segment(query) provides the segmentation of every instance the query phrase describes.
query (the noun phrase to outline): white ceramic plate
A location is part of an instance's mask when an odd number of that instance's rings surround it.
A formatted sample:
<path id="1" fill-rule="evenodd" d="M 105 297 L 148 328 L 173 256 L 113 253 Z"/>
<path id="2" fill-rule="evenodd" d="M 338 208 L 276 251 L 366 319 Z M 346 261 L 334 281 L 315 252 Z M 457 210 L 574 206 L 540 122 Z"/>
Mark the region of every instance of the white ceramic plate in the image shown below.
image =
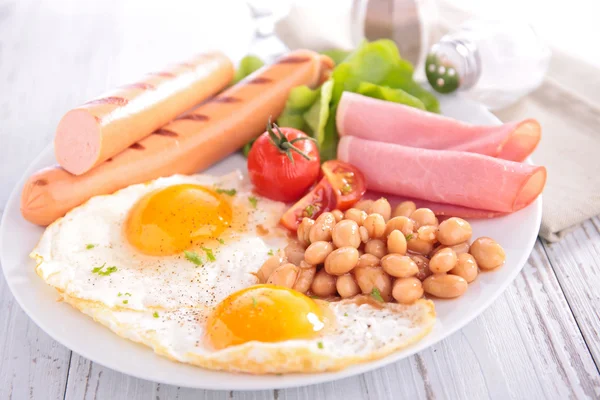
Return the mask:
<path id="1" fill-rule="evenodd" d="M 491 220 L 472 221 L 474 237 L 486 235 L 493 237 L 505 248 L 507 256 L 506 265 L 496 271 L 482 273 L 461 299 L 436 301 L 437 321 L 433 331 L 421 341 L 404 350 L 377 361 L 354 366 L 338 372 L 318 374 L 294 374 L 282 376 L 258 376 L 210 371 L 170 361 L 154 354 L 151 349 L 123 339 L 66 304 L 58 302 L 55 290 L 47 285 L 34 272 L 34 262 L 27 256 L 43 232 L 43 228 L 30 224 L 22 218 L 18 208 L 24 177 L 14 190 L 6 206 L 0 231 L 1 259 L 7 283 L 18 302 L 35 323 L 57 341 L 88 359 L 118 371 L 137 377 L 162 383 L 195 388 L 233 390 L 255 390 L 291 387 L 331 381 L 369 371 L 400 360 L 424 349 L 445 338 L 475 318 L 495 300 L 515 278 L 528 258 L 536 239 L 541 219 L 541 198 L 525 209 L 511 215 Z M 480 105 L 457 97 L 446 97 L 441 100 L 443 113 L 464 121 L 486 124 L 495 124 L 499 121 Z M 234 155 L 214 166 L 207 173 L 218 174 L 225 173 L 235 168 L 245 168 L 245 160 L 239 155 Z M 36 170 L 55 163 L 52 148 L 47 148 L 32 164 L 23 176 L 27 177 Z"/>

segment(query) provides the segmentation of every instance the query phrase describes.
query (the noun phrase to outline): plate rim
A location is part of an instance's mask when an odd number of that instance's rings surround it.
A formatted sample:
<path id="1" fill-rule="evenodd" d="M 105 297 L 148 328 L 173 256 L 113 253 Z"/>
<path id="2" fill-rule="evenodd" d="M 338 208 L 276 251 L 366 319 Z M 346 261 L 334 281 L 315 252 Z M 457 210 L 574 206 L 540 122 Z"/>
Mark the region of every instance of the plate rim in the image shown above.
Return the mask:
<path id="1" fill-rule="evenodd" d="M 173 379 L 161 379 L 160 376 L 150 378 L 135 371 L 128 371 L 108 362 L 100 361 L 96 357 L 90 356 L 87 350 L 76 344 L 66 343 L 50 329 L 46 329 L 47 324 L 41 322 L 25 304 L 21 293 L 13 288 L 14 282 L 6 273 L 6 256 L 3 248 L 4 238 L 8 216 L 8 210 L 19 209 L 20 195 L 21 190 L 27 178 L 42 159 L 47 157 L 47 153 L 52 151 L 53 146 L 51 142 L 29 165 L 13 189 L 6 203 L 0 224 L 0 261 L 7 286 L 18 304 L 25 313 L 37 326 L 54 340 L 70 350 L 89 360 L 112 370 L 140 379 L 165 384 L 198 389 L 213 390 L 234 390 L 251 391 L 281 389 L 320 384 L 354 376 L 381 368 L 411 356 L 428 348 L 447 338 L 473 321 L 499 297 L 515 279 L 522 270 L 530 256 L 539 235 L 532 236 L 522 248 L 526 249 L 516 263 L 518 265 L 496 289 L 492 294 L 477 304 L 464 320 L 453 327 L 442 332 L 430 343 L 422 340 L 398 352 L 393 353 L 381 359 L 354 365 L 339 371 L 316 373 L 289 374 L 281 376 L 271 375 L 254 375 L 258 379 L 235 385 L 233 389 L 221 383 L 204 380 L 201 385 L 190 385 L 189 381 Z M 535 207 L 535 227 L 538 232 L 541 225 L 542 209 L 542 194 L 526 208 Z M 240 374 L 224 371 L 210 371 L 233 377 Z M 493 114 L 484 109 L 490 116 L 499 121 Z M 527 158 L 526 162 L 531 163 L 531 159 Z M 100 324 L 101 329 L 108 329 Z M 201 372 L 202 368 L 196 367 Z"/>

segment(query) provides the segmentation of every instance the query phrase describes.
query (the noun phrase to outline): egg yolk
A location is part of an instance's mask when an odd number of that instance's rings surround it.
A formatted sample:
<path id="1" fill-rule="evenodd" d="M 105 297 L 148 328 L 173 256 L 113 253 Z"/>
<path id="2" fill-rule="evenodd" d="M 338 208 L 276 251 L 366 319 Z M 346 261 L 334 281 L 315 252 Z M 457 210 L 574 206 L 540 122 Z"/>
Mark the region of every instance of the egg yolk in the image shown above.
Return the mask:
<path id="1" fill-rule="evenodd" d="M 217 350 L 251 341 L 270 342 L 299 339 L 309 339 L 317 336 L 326 324 L 323 311 L 315 301 L 299 292 L 284 287 L 265 284 L 250 287 L 234 293 L 221 302 L 214 310 L 207 320 L 206 336 L 211 346 Z"/>
<path id="2" fill-rule="evenodd" d="M 232 217 L 232 210 L 229 204 L 218 194 L 209 188 L 192 184 L 175 185 L 149 193 L 138 201 L 130 211 L 125 224 L 125 234 L 130 244 L 142 252 L 149 255 L 169 255 L 179 253 L 188 248 L 196 242 L 218 237 L 225 229 L 231 225 Z"/>

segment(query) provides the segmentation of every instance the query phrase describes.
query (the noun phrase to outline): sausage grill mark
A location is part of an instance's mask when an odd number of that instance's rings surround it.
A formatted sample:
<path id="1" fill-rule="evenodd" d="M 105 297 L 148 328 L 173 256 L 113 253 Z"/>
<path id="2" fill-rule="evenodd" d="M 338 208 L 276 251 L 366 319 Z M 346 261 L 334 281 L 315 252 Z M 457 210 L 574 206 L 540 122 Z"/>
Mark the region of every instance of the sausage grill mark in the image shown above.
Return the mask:
<path id="1" fill-rule="evenodd" d="M 84 103 L 84 105 L 110 104 L 119 106 L 123 106 L 127 104 L 128 100 L 122 97 L 112 96 L 93 100 Z"/>
<path id="2" fill-rule="evenodd" d="M 188 114 L 179 117 L 175 119 L 178 120 L 183 120 L 202 121 L 206 121 L 210 120 L 210 117 L 200 114 Z"/>
<path id="3" fill-rule="evenodd" d="M 160 71 L 162 72 L 152 72 L 147 75 L 162 77 L 167 78 L 174 78 L 176 75 L 172 73 L 164 71 Z"/>
<path id="4" fill-rule="evenodd" d="M 139 150 L 144 150 L 145 148 L 144 146 L 139 143 L 135 143 L 129 147 L 132 149 Z"/>
<path id="5" fill-rule="evenodd" d="M 113 160 L 112 156 L 111 158 L 109 158 L 105 161 L 108 162 L 112 162 Z"/>
<path id="6" fill-rule="evenodd" d="M 252 79 L 247 82 L 247 84 L 264 84 L 271 83 L 272 81 L 272 79 L 264 77 L 257 77 L 253 79 Z"/>
<path id="7" fill-rule="evenodd" d="M 139 82 L 135 83 L 128 84 L 121 86 L 121 88 L 128 89 L 135 89 L 150 90 L 154 90 L 155 86 L 149 83 L 142 82 Z"/>
<path id="8" fill-rule="evenodd" d="M 162 128 L 154 132 L 154 134 L 167 137 L 175 137 L 179 136 L 177 133 L 167 129 Z"/>
<path id="9" fill-rule="evenodd" d="M 39 179 L 34 182 L 34 185 L 39 186 L 44 186 L 48 184 L 48 181 L 45 179 Z"/>
<path id="10" fill-rule="evenodd" d="M 229 96 L 218 96 L 220 97 L 216 97 L 211 100 L 212 102 L 221 103 L 236 103 L 241 101 L 240 99 L 235 97 Z"/>
<path id="11" fill-rule="evenodd" d="M 277 64 L 297 64 L 307 62 L 311 60 L 309 57 L 289 56 L 277 61 Z"/>

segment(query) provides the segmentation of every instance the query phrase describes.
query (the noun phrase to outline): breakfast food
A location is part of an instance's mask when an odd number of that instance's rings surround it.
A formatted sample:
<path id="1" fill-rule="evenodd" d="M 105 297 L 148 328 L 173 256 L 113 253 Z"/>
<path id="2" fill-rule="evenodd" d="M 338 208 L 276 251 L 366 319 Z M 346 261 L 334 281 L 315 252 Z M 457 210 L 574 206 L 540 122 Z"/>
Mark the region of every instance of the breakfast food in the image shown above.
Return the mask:
<path id="1" fill-rule="evenodd" d="M 318 177 L 320 169 L 320 162 L 318 149 L 313 139 L 302 132 L 292 128 L 280 128 L 269 121 L 266 132 L 261 135 L 254 143 L 248 155 L 248 173 L 257 193 L 274 200 L 289 202 L 297 200 L 311 187 Z"/>
<path id="2" fill-rule="evenodd" d="M 513 212 L 524 208 L 536 199 L 543 190 L 546 179 L 546 171 L 544 167 L 510 161 L 468 152 L 423 149 L 361 139 L 353 136 L 345 136 L 340 140 L 338 151 L 340 160 L 352 164 L 362 171 L 369 189 L 381 192 L 478 209 L 502 212 Z M 398 171 L 398 173 L 384 173 L 387 171 Z"/>
<path id="3" fill-rule="evenodd" d="M 514 161 L 522 161 L 532 153 L 541 139 L 541 128 L 538 122 L 532 119 L 490 126 L 474 125 L 405 105 L 377 99 L 346 91 L 341 98 L 336 116 L 337 126 L 340 136 L 353 136 L 364 139 L 397 144 L 410 147 L 437 150 L 451 150 L 477 153 Z"/>
<path id="4" fill-rule="evenodd" d="M 469 244 L 472 237 L 472 228 L 466 220 L 454 217 L 439 222 L 432 210 L 418 207 L 412 202 L 401 203 L 393 210 L 386 198 L 374 200 L 363 200 L 343 213 L 339 210 L 321 213 L 316 219 L 303 218 L 296 231 L 297 243 L 288 245 L 287 251 L 293 251 L 294 257 L 281 258 L 275 255 L 266 261 L 258 272 L 260 281 L 279 285 L 328 299 L 339 297 L 343 299 L 352 298 L 359 294 L 368 295 L 382 302 L 395 301 L 402 304 L 412 304 L 425 294 L 444 299 L 459 297 L 466 292 L 469 283 L 474 282 L 480 270 L 492 270 L 504 265 L 506 256 L 502 247 L 491 238 L 481 237 Z M 307 279 L 304 271 L 310 271 Z"/>
<path id="5" fill-rule="evenodd" d="M 418 340 L 430 331 L 435 319 L 432 302 L 421 299 L 410 305 L 383 303 L 369 295 L 335 302 L 313 299 L 295 290 L 270 284 L 258 285 L 262 264 L 271 257 L 277 258 L 277 271 L 268 273 L 284 283 L 291 272 L 298 289 L 303 285 L 324 293 L 329 283 L 314 274 L 316 268 L 291 265 L 290 261 L 299 262 L 293 253 L 299 249 L 289 242 L 286 230 L 277 225 L 286 205 L 253 194 L 250 181 L 238 172 L 221 177 L 201 175 L 184 176 L 178 175 L 128 187 L 111 195 L 94 197 L 48 227 L 31 255 L 36 261 L 36 273 L 50 285 L 57 289 L 62 299 L 123 337 L 152 347 L 156 353 L 174 360 L 208 368 L 255 373 L 313 372 L 341 369 L 355 363 L 381 358 Z"/>
<path id="6" fill-rule="evenodd" d="M 169 122 L 179 115 L 222 90 L 231 82 L 234 72 L 232 63 L 225 55 L 219 52 L 198 55 L 182 63 L 176 64 L 162 71 L 148 74 L 142 81 L 116 88 L 67 112 L 58 125 L 55 138 L 55 152 L 58 163 L 67 171 L 76 175 L 81 175 L 121 152 Z"/>
<path id="7" fill-rule="evenodd" d="M 292 87 L 303 84 L 311 86 L 319 84 L 328 74 L 332 63 L 328 58 L 307 50 L 298 50 L 285 55 L 273 64 L 261 69 L 202 105 L 191 113 L 174 121 L 83 175 L 75 176 L 60 168 L 54 167 L 41 170 L 28 179 L 23 190 L 21 200 L 21 212 L 26 219 L 36 224 L 47 225 L 78 205 L 97 195 L 107 194 L 130 185 L 174 174 L 191 174 L 206 168 L 239 148 L 262 132 L 269 117 L 278 115 L 283 108 L 288 94 Z"/>

